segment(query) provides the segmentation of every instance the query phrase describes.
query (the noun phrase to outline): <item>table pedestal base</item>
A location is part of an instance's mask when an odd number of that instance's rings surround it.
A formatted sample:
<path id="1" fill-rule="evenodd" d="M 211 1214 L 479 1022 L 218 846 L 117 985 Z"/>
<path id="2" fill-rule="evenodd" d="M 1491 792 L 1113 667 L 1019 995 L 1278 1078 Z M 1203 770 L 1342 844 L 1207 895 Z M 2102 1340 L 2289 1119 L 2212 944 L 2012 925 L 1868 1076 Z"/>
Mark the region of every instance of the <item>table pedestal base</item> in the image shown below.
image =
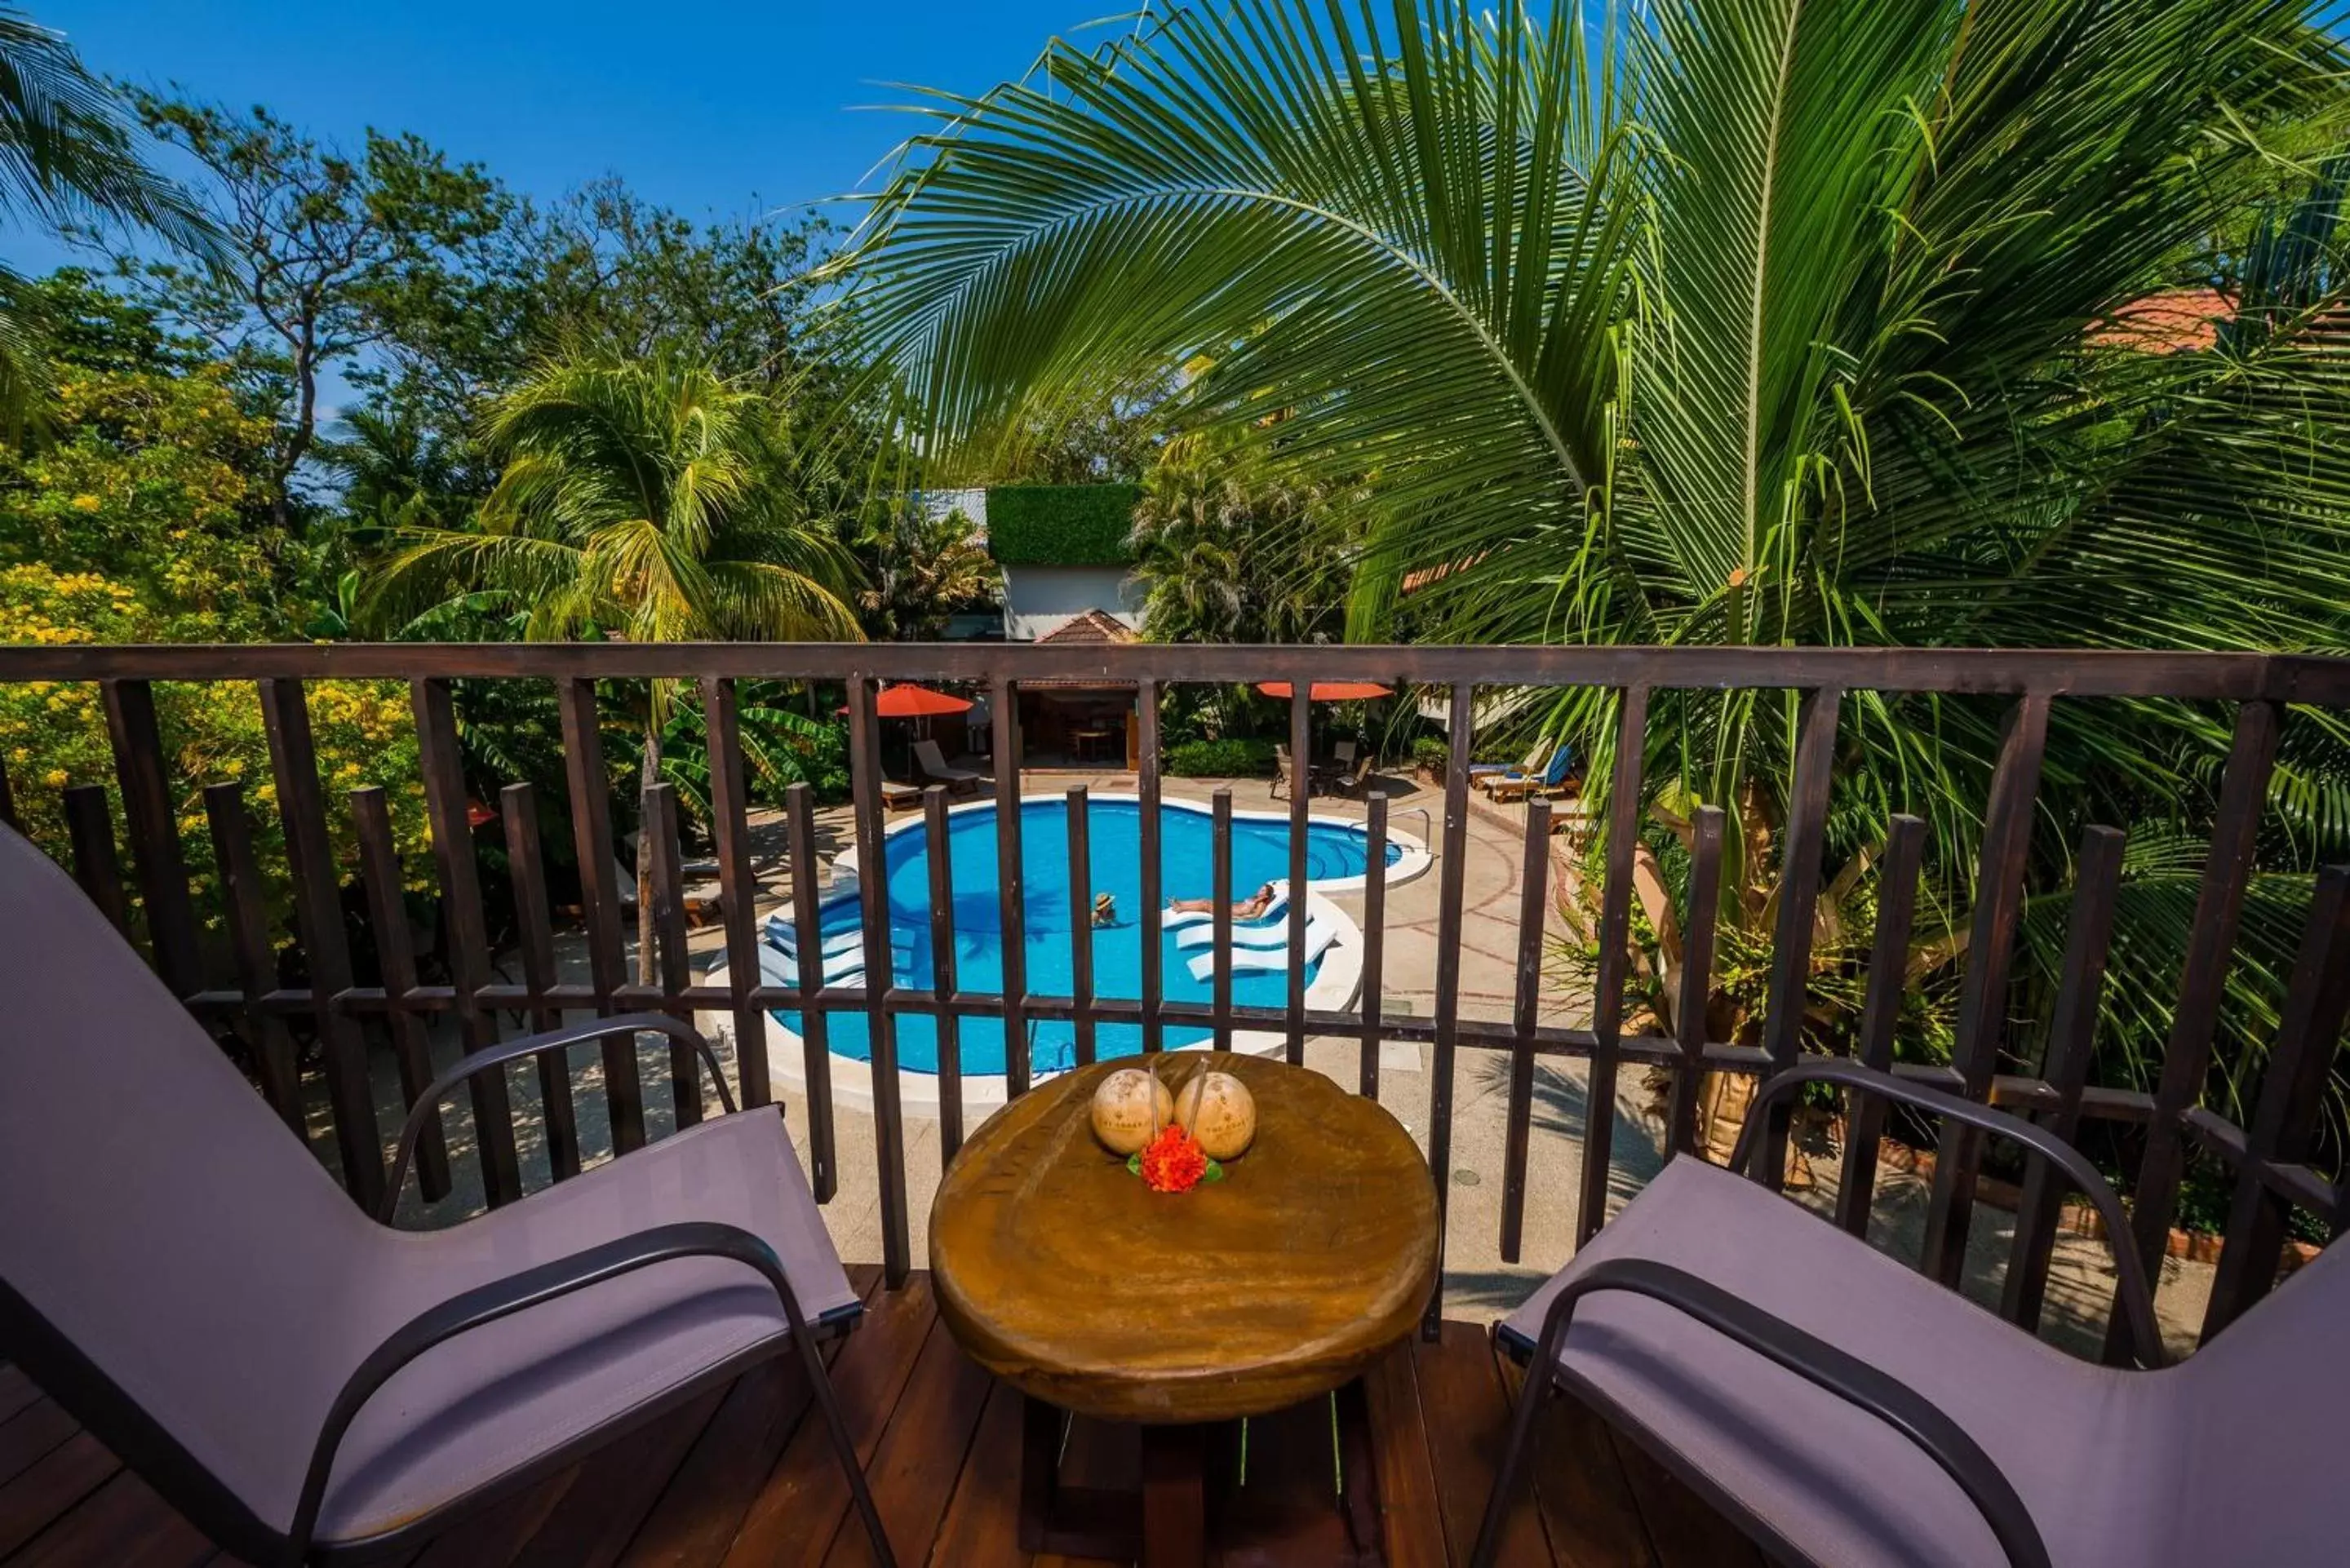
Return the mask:
<path id="1" fill-rule="evenodd" d="M 1382 1568 L 1385 1561 L 1367 1401 L 1358 1380 L 1336 1392 L 1336 1452 L 1314 1456 L 1318 1469 L 1343 1475 L 1335 1497 L 1327 1482 L 1316 1493 L 1245 1484 L 1242 1476 L 1243 1423 L 1142 1427 L 1140 1490 L 1061 1485 L 1058 1476 L 1067 1417 L 1060 1409 L 1034 1397 L 1025 1398 L 1019 1526 L 1023 1550 L 1142 1564 L 1140 1568 L 1203 1568 L 1211 1548 L 1229 1555 L 1262 1551 L 1265 1561 L 1312 1568 Z M 1324 1401 L 1315 1400 L 1312 1421 L 1298 1421 L 1295 1430 L 1327 1432 Z"/>

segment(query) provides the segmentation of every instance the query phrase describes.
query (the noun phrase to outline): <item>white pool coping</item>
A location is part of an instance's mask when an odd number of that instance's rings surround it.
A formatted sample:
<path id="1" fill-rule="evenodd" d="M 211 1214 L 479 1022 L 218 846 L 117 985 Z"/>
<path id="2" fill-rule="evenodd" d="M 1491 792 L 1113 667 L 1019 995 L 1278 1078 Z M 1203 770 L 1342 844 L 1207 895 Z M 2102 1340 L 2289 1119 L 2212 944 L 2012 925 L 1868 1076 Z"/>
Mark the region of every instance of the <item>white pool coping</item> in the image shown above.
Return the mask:
<path id="1" fill-rule="evenodd" d="M 1400 853 L 1396 864 L 1388 868 L 1384 881 L 1390 888 L 1412 881 L 1432 867 L 1432 857 L 1420 837 L 1390 828 L 1387 838 Z M 832 881 L 824 891 L 828 900 L 855 887 L 859 864 L 858 846 L 850 845 L 835 858 Z M 1358 894 L 1367 890 L 1367 871 L 1362 876 L 1313 880 L 1309 885 L 1314 891 L 1332 895 Z M 1307 823 L 1364 834 L 1366 824 L 1352 819 L 1309 814 Z M 1161 796 L 1161 810 L 1181 810 L 1211 818 L 1211 807 L 1192 801 Z M 885 826 L 884 837 L 925 832 L 926 822 L 920 815 Z M 998 804 L 992 796 L 966 801 L 950 807 L 949 815 L 994 811 Z M 1233 821 L 1253 820 L 1289 824 L 1290 813 L 1234 809 Z M 1140 795 L 1128 792 L 1090 794 L 1089 800 L 1140 804 Z M 1066 805 L 1065 794 L 1023 794 L 1022 805 L 1033 802 Z"/>
<path id="2" fill-rule="evenodd" d="M 1337 930 L 1305 993 L 1308 1011 L 1340 1012 L 1352 1007 L 1359 996 L 1365 945 L 1360 925 L 1324 895 L 1364 891 L 1367 876 L 1311 882 L 1306 896 L 1307 918 L 1327 919 Z M 806 1042 L 768 1012 L 765 1045 L 772 1080 L 806 1094 Z M 829 1054 L 830 1089 L 835 1105 L 868 1112 L 873 1108 L 872 1064 L 835 1052 Z M 903 1068 L 899 1073 L 900 1112 L 906 1116 L 936 1118 L 940 1108 L 939 1075 Z M 965 1115 L 983 1116 L 1004 1104 L 1009 1097 L 1006 1074 L 964 1074 L 962 1079 Z M 1433 862 L 1422 841 L 1409 834 L 1390 833 L 1402 856 L 1385 878 L 1390 886 L 1423 875 Z M 1263 1055 L 1277 1054 L 1286 1046 L 1284 1031 L 1235 1030 L 1231 1049 Z M 836 858 L 834 879 L 823 893 L 826 903 L 838 899 L 856 886 L 857 852 L 853 846 Z M 1382 1047 L 1382 1071 L 1418 1071 L 1418 1050 L 1390 1044 Z M 733 1036 L 732 1015 L 706 1010 L 696 1020 L 705 1033 Z M 1287 812 L 1234 812 L 1234 816 L 1288 823 Z M 918 819 L 890 826 L 885 833 L 922 832 L 926 824 Z M 1210 815 L 1209 809 L 1188 801 L 1164 800 L 1161 805 Z M 966 802 L 954 811 L 994 810 L 994 800 Z M 1324 816 L 1308 820 L 1360 830 L 1361 824 Z M 703 981 L 718 987 L 729 983 L 723 966 Z M 1095 799 L 1139 802 L 1135 794 L 1096 794 Z M 1023 800 L 1064 802 L 1063 794 L 1023 796 Z M 1172 1049 L 1211 1049 L 1211 1038 Z M 1057 1074 L 1050 1071 L 1036 1074 L 1036 1083 Z"/>

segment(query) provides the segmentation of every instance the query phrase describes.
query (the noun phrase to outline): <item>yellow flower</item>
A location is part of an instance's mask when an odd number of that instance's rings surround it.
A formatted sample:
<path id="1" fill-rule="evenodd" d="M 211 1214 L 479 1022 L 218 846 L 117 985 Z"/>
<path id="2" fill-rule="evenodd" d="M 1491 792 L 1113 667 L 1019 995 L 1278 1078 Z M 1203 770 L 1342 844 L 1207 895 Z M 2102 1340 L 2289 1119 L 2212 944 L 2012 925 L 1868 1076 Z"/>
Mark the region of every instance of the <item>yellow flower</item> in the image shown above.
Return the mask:
<path id="1" fill-rule="evenodd" d="M 92 513 L 100 509 L 101 503 L 97 495 L 85 493 L 73 497 L 70 504 L 74 509 L 86 513 Z"/>
<path id="2" fill-rule="evenodd" d="M 51 788 L 62 789 L 69 783 L 70 775 L 65 769 L 51 769 L 45 776 L 44 782 Z"/>

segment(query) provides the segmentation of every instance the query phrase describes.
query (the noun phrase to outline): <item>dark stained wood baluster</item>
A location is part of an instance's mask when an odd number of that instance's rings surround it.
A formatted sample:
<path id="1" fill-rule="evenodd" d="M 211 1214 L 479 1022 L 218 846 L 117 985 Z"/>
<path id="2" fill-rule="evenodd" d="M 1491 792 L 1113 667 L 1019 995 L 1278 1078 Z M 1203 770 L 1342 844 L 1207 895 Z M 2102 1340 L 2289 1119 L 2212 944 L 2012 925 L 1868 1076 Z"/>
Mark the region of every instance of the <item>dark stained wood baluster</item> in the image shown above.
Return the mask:
<path id="1" fill-rule="evenodd" d="M 101 693 L 145 919 L 157 972 L 182 998 L 203 989 L 203 976 L 187 870 L 151 689 L 146 680 L 102 681 Z"/>
<path id="2" fill-rule="evenodd" d="M 1078 1065 L 1091 1064 L 1097 1058 L 1097 1038 L 1094 1016 L 1094 982 L 1092 908 L 1093 898 L 1090 865 L 1089 793 L 1086 784 L 1069 785 L 1066 794 L 1067 865 L 1070 891 L 1072 1002 L 1075 1012 L 1075 1060 Z"/>
<path id="3" fill-rule="evenodd" d="M 2038 794 L 2051 701 L 2045 693 L 2026 693 L 2011 711 L 1988 804 L 1953 1054 L 1967 1097 L 1986 1100 L 1998 1066 L 2017 926 L 2022 914 L 2032 820 Z M 1920 1269 L 1947 1285 L 1957 1287 L 1963 1262 L 1982 1137 L 1971 1129 L 1950 1124 L 1940 1132 Z"/>
<path id="4" fill-rule="evenodd" d="M 786 789 L 786 823 L 801 1010 L 799 1014 L 807 1109 L 811 1189 L 818 1203 L 829 1201 L 838 1189 L 828 1042 L 829 1015 L 822 1003 L 821 870 L 816 847 L 813 789 L 806 782 L 794 782 Z"/>
<path id="5" fill-rule="evenodd" d="M 765 1014 L 750 994 L 760 981 L 755 902 L 757 887 L 752 866 L 747 813 L 749 801 L 734 685 L 730 680 L 711 675 L 701 681 L 708 753 L 714 846 L 720 872 L 722 909 L 735 1040 L 735 1068 L 741 1103 L 746 1107 L 771 1105 L 773 1096 L 765 1044 Z"/>
<path id="6" fill-rule="evenodd" d="M 1682 1059 L 1675 1070 L 1668 1114 L 1668 1156 L 1698 1154 L 1697 1136 L 1699 1100 L 1704 1072 L 1704 1048 L 1708 1041 L 1708 1012 L 1720 909 L 1721 865 L 1727 814 L 1718 805 L 1700 806 L 1693 820 L 1693 853 L 1688 886 L 1688 903 L 1675 1011 L 1676 1039 Z"/>
<path id="7" fill-rule="evenodd" d="M 1535 1032 L 1538 1021 L 1543 948 L 1547 907 L 1551 806 L 1545 799 L 1528 803 L 1521 874 L 1521 900 L 1513 1022 L 1517 1035 L 1511 1051 L 1506 1113 L 1500 1251 L 1503 1262 L 1514 1263 L 1520 1261 L 1531 1125 Z"/>
<path id="8" fill-rule="evenodd" d="M 691 1024 L 693 1009 L 680 999 L 692 979 L 683 906 L 680 824 L 674 787 L 664 782 L 644 786 L 639 830 L 650 836 L 649 884 L 639 894 L 653 900 L 656 972 L 664 999 L 663 1011 Z M 679 1129 L 697 1124 L 702 1119 L 704 1096 L 703 1071 L 699 1053 L 690 1044 L 672 1040 L 669 1045 L 672 1106 Z"/>
<path id="9" fill-rule="evenodd" d="M 2132 1204 L 2133 1236 L 2150 1276 L 2158 1278 L 2185 1167 L 2182 1117 L 2203 1093 L 2257 845 L 2257 836 L 2280 739 L 2280 714 L 2274 702 L 2252 700 L 2240 706 L 2221 787 L 2210 850 L 2200 884 L 2190 940 Z M 2116 1293 L 2103 1354 L 2108 1365 L 2126 1365 L 2131 1341 Z"/>
<path id="10" fill-rule="evenodd" d="M 1629 915 L 1634 857 L 1638 840 L 1649 690 L 1633 685 L 1620 692 L 1610 797 L 1593 1016 L 1594 1043 L 1586 1102 L 1586 1140 L 1575 1234 L 1579 1248 L 1605 1223 L 1609 1189 L 1614 1115 L 1625 991 L 1629 958 Z"/>
<path id="11" fill-rule="evenodd" d="M 1434 1342 L 1440 1331 L 1442 1305 L 1442 1267 L 1449 1206 L 1452 1107 L 1459 1016 L 1461 926 L 1463 919 L 1468 803 L 1468 771 L 1472 735 L 1474 687 L 1461 682 L 1450 689 L 1448 743 L 1430 1058 L 1430 1113 L 1428 1149 L 1439 1205 L 1437 1283 L 1422 1317 L 1422 1339 Z"/>
<path id="12" fill-rule="evenodd" d="M 894 1015 L 885 1006 L 895 982 L 888 898 L 887 849 L 882 817 L 882 770 L 873 682 L 854 672 L 848 681 L 852 787 L 854 799 L 872 1089 L 876 1131 L 885 1277 L 891 1290 L 903 1284 L 910 1270 L 907 1178 Z"/>
<path id="13" fill-rule="evenodd" d="M 13 788 L 7 771 L 5 755 L 0 755 L 0 824 L 17 831 L 22 832 L 22 822 L 16 807 Z"/>
<path id="14" fill-rule="evenodd" d="M 1798 708 L 1794 775 L 1783 842 L 1783 866 L 1762 1039 L 1774 1073 L 1794 1065 L 1800 1057 L 1818 891 L 1821 884 L 1825 818 L 1832 784 L 1835 736 L 1841 705 L 1842 691 L 1829 686 L 1804 691 Z M 1791 1107 L 1783 1099 L 1767 1116 L 1755 1178 L 1775 1190 L 1784 1182 Z"/>
<path id="15" fill-rule="evenodd" d="M 996 788 L 997 854 L 1003 1005 L 1003 1021 L 1009 1096 L 1015 1098 L 1027 1091 L 1033 1078 L 1033 1059 L 1025 1023 L 1026 990 L 1024 886 L 1022 849 L 1020 769 L 1022 742 L 1019 734 L 1016 684 L 1008 678 L 997 677 L 991 685 L 992 741 Z"/>
<path id="16" fill-rule="evenodd" d="M 550 909 L 546 887 L 543 847 L 534 785 L 517 782 L 501 789 L 500 806 L 515 910 L 518 946 L 530 1002 L 531 1029 L 535 1032 L 551 1031 L 562 1024 L 562 1012 L 548 1000 L 557 981 Z M 541 1094 L 550 1169 L 557 1182 L 579 1173 L 582 1158 L 567 1051 L 542 1052 L 535 1060 Z"/>
<path id="17" fill-rule="evenodd" d="M 1290 707 L 1290 747 L 1291 758 L 1288 875 L 1290 896 L 1287 914 L 1289 961 L 1285 974 L 1286 1034 L 1287 1061 L 1296 1065 L 1304 1063 L 1306 927 L 1308 923 L 1308 869 L 1307 843 L 1312 771 L 1310 763 L 1310 680 L 1293 680 Z"/>
<path id="18" fill-rule="evenodd" d="M 479 888 L 469 801 L 461 768 L 451 688 L 444 680 L 418 679 L 411 686 L 432 848 L 440 882 L 442 924 L 461 1039 L 469 1055 L 494 1044 L 499 1037 L 494 1014 L 482 1007 L 479 991 L 489 982 L 489 945 Z M 493 1209 L 520 1198 L 522 1189 L 505 1071 L 498 1069 L 473 1074 L 467 1079 L 488 1202 Z"/>
<path id="19" fill-rule="evenodd" d="M 2350 867 L 2335 866 L 2324 870 L 2316 879 L 2308 922 L 2288 987 L 2286 1002 L 2251 1126 L 2202 1331 L 2206 1343 L 2273 1288 L 2292 1206 L 2262 1179 L 2272 1166 L 2298 1164 L 2308 1158 L 2316 1138 L 2332 1065 L 2350 1004 Z"/>
<path id="20" fill-rule="evenodd" d="M 951 1161 L 964 1137 L 959 1016 L 946 1004 L 953 1000 L 958 989 L 953 883 L 947 792 L 942 784 L 931 784 L 924 790 L 926 855 L 929 870 L 933 993 L 941 1004 L 935 1010 L 940 1129 L 942 1160 Z"/>
<path id="21" fill-rule="evenodd" d="M 1159 691 L 1156 680 L 1143 680 L 1137 684 L 1139 730 L 1138 791 L 1139 823 L 1141 981 L 1142 1049 L 1146 1054 L 1158 1052 L 1164 1044 L 1160 1012 L 1165 992 L 1163 939 L 1163 856 L 1160 813 L 1161 808 Z"/>
<path id="22" fill-rule="evenodd" d="M 2042 1123 L 2069 1144 L 2078 1139 L 2081 1102 L 2091 1067 L 2122 863 L 2125 834 L 2109 826 L 2093 826 L 2085 829 L 2077 860 L 2072 912 L 2042 1075 L 2057 1096 Z M 2041 1319 L 2050 1258 L 2065 1186 L 2045 1159 L 2033 1158 L 2029 1162 L 2017 1210 L 2017 1220 L 2002 1294 L 2002 1314 L 2028 1331 L 2036 1331 Z"/>
<path id="23" fill-rule="evenodd" d="M 351 985 L 351 970 L 335 860 L 328 833 L 304 682 L 273 677 L 258 683 L 284 833 L 297 938 L 308 964 L 313 1020 L 321 1044 L 323 1068 L 339 1158 L 348 1190 L 362 1210 L 372 1212 L 380 1206 L 385 1179 L 383 1149 L 360 1033 L 337 1000 Z"/>
<path id="24" fill-rule="evenodd" d="M 388 798 L 381 787 L 369 785 L 349 791 L 348 798 L 359 856 L 360 877 L 374 935 L 386 1005 L 386 1020 L 400 1084 L 403 1107 L 411 1113 L 435 1076 L 424 1024 L 415 1012 L 412 995 L 418 978 L 405 899 L 405 878 L 395 844 Z M 435 1107 L 419 1141 L 416 1158 L 421 1192 L 428 1201 L 438 1201 L 451 1190 L 446 1141 L 439 1107 Z"/>
<path id="25" fill-rule="evenodd" d="M 1898 814 L 1890 818 L 1885 857 L 1878 874 L 1877 922 L 1857 1044 L 1857 1057 L 1863 1064 L 1881 1070 L 1891 1070 L 1896 1032 L 1908 986 L 1907 970 L 1927 825 L 1919 816 Z M 1845 1156 L 1835 1208 L 1835 1222 L 1852 1235 L 1866 1238 L 1887 1108 L 1878 1097 L 1856 1095 L 1848 1100 Z"/>
<path id="26" fill-rule="evenodd" d="M 61 803 L 69 841 L 73 875 L 84 892 L 126 940 L 133 940 L 115 839 L 109 802 L 103 785 L 71 785 L 61 791 Z"/>
<path id="27" fill-rule="evenodd" d="M 1232 1033 L 1229 1018 L 1232 995 L 1232 793 L 1229 786 L 1219 786 L 1211 795 L 1211 880 L 1212 982 L 1211 1007 L 1217 1020 L 1214 1028 L 1214 1046 L 1219 1051 L 1231 1050 Z M 1293 890 L 1293 902 L 1301 896 Z"/>
<path id="28" fill-rule="evenodd" d="M 558 691 L 561 732 L 582 898 L 590 979 L 599 1016 L 609 1016 L 619 1011 L 613 997 L 626 981 L 620 896 L 609 812 L 609 780 L 604 759 L 594 680 L 573 678 L 561 682 Z M 619 1035 L 598 1042 L 615 1154 L 623 1154 L 643 1147 L 646 1140 L 641 1085 L 633 1037 Z"/>
<path id="29" fill-rule="evenodd" d="M 307 1141 L 296 1053 L 282 1020 L 260 1002 L 276 985 L 276 958 L 265 915 L 265 900 L 240 782 L 229 781 L 206 786 L 203 796 L 222 893 L 223 920 L 243 1002 L 243 1019 L 254 1047 L 263 1096 L 290 1129 Z"/>
<path id="30" fill-rule="evenodd" d="M 1358 1093 L 1376 1099 L 1379 1086 L 1379 1059 L 1382 1046 L 1384 937 L 1388 801 L 1385 791 L 1373 791 L 1367 797 L 1366 828 L 1366 876 L 1364 924 L 1365 947 L 1360 992 L 1361 1037 Z"/>

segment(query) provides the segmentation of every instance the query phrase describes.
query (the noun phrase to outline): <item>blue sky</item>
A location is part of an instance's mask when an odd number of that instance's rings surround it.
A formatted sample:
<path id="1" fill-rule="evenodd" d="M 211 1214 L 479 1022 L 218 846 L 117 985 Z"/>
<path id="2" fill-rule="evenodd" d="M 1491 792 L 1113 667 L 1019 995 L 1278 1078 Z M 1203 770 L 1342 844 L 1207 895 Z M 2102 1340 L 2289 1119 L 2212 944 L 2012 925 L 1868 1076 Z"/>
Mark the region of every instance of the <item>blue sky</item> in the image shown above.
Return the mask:
<path id="1" fill-rule="evenodd" d="M 36 20 L 66 32 L 95 71 L 154 85 L 177 81 L 196 95 L 240 107 L 263 102 L 318 136 L 356 145 L 366 127 L 415 131 L 458 159 L 481 161 L 515 190 L 549 197 L 612 172 L 642 193 L 692 215 L 737 217 L 848 191 L 911 125 L 904 115 L 857 111 L 857 106 L 904 100 L 889 81 L 976 91 L 1025 70 L 1049 35 L 1103 36 L 1077 29 L 1128 0 L 896 0 L 891 4 L 619 4 L 612 0 L 26 0 Z M 36 270 L 60 259 L 52 246 L 18 233 L 4 242 L 16 265 Z"/>

